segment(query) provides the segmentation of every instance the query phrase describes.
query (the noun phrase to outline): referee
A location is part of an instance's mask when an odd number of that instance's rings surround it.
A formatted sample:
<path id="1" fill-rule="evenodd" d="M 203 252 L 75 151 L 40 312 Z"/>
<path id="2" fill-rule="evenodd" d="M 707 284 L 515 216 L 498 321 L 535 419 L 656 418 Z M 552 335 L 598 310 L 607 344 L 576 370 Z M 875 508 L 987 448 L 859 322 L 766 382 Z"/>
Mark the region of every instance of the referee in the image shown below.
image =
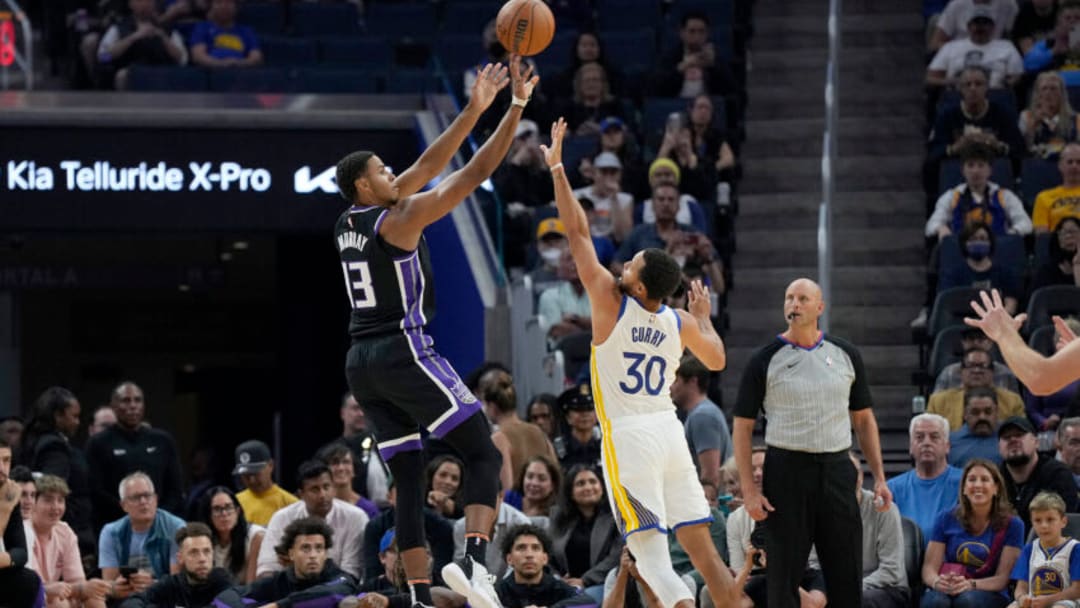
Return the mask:
<path id="1" fill-rule="evenodd" d="M 887 509 L 892 499 L 884 478 L 876 420 L 870 408 L 871 397 L 860 354 L 851 344 L 820 332 L 817 322 L 825 307 L 819 285 L 804 277 L 791 283 L 785 291 L 784 312 L 789 328 L 754 354 L 743 375 L 735 411 L 733 442 L 746 511 L 755 521 L 766 522 L 766 584 L 770 608 L 795 608 L 799 606 L 798 585 L 805 571 L 811 544 L 816 546 L 830 605 L 854 608 L 861 605 L 862 563 L 860 512 L 855 496 L 856 472 L 846 452 L 851 446 L 851 426 L 858 435 L 859 443 L 875 479 L 874 491 L 879 511 Z M 752 431 L 760 410 L 766 414 L 766 454 L 761 492 L 753 482 L 751 459 Z"/>

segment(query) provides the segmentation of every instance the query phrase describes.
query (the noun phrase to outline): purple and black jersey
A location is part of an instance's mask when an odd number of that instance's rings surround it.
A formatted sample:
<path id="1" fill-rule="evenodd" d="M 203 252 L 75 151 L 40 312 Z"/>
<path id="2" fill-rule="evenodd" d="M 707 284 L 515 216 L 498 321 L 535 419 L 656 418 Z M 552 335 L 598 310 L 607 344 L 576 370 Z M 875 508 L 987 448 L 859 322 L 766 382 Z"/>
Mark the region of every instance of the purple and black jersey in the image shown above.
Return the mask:
<path id="1" fill-rule="evenodd" d="M 379 226 L 389 212 L 388 208 L 376 206 L 353 206 L 340 216 L 335 227 L 335 243 L 339 253 L 349 302 L 352 309 L 349 332 L 353 340 L 404 332 L 416 333 L 434 317 L 435 306 L 430 256 L 426 242 L 422 236 L 416 250 L 411 252 L 402 250 L 386 242 L 378 233 Z"/>

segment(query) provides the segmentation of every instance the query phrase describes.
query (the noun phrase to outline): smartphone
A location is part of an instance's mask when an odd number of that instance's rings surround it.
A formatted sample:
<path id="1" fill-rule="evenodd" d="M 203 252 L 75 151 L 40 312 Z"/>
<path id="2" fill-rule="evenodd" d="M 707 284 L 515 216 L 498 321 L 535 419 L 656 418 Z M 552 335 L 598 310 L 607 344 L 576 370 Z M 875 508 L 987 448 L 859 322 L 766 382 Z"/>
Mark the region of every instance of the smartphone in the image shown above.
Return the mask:
<path id="1" fill-rule="evenodd" d="M 123 578 L 128 579 L 134 574 L 138 572 L 138 568 L 131 566 L 120 566 L 118 569 L 120 574 Z"/>
<path id="2" fill-rule="evenodd" d="M 682 114 L 679 112 L 672 112 L 668 117 L 665 129 L 671 133 L 677 133 L 681 128 L 683 124 Z"/>

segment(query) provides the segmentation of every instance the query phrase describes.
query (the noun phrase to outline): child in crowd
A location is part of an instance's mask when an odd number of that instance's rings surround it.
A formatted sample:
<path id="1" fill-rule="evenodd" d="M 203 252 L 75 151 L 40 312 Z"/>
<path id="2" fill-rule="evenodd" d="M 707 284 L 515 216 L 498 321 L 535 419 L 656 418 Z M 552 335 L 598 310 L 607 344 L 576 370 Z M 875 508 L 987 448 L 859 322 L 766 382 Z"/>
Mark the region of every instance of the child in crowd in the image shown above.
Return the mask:
<path id="1" fill-rule="evenodd" d="M 1080 608 L 1080 550 L 1076 539 L 1064 537 L 1063 532 L 1067 522 L 1065 501 L 1053 492 L 1042 492 L 1034 498 L 1029 507 L 1032 527 L 1038 536 L 1025 546 L 1012 571 L 1011 578 L 1017 582 L 1014 594 L 1015 600 L 1008 608 Z"/>

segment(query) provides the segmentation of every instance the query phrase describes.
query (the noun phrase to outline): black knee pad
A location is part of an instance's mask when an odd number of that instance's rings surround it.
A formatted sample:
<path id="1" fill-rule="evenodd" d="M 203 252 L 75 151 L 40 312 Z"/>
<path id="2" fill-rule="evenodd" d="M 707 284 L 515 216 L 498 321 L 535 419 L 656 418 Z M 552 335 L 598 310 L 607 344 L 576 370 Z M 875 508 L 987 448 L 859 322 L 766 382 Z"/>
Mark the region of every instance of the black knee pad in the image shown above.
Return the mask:
<path id="1" fill-rule="evenodd" d="M 396 490 L 395 521 L 395 538 L 399 551 L 425 546 L 425 534 L 423 512 L 425 501 L 424 493 L 425 489 L 424 462 L 423 454 L 419 451 L 406 451 L 394 455 L 387 462 L 393 476 Z"/>
<path id="2" fill-rule="evenodd" d="M 502 464 L 502 456 L 491 440 L 491 428 L 486 418 L 481 412 L 477 412 L 444 436 L 444 440 L 455 448 L 462 456 L 465 466 L 465 479 L 464 496 L 466 505 L 479 504 L 494 508 L 500 488 L 500 476 Z"/>

